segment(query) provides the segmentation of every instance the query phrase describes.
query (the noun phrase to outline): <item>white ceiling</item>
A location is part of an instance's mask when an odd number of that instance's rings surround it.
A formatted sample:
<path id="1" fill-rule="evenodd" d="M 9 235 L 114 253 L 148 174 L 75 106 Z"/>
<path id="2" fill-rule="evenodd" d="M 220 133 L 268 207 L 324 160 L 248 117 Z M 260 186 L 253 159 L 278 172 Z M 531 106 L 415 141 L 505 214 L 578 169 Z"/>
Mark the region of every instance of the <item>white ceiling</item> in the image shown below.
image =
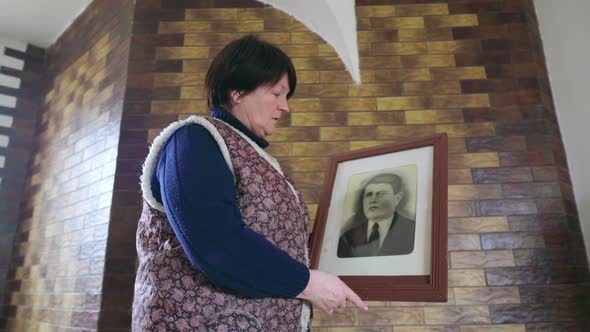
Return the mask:
<path id="1" fill-rule="evenodd" d="M 21 42 L 28 43 L 45 48 L 51 45 L 85 8 L 92 0 L 0 0 L 0 38 Z"/>

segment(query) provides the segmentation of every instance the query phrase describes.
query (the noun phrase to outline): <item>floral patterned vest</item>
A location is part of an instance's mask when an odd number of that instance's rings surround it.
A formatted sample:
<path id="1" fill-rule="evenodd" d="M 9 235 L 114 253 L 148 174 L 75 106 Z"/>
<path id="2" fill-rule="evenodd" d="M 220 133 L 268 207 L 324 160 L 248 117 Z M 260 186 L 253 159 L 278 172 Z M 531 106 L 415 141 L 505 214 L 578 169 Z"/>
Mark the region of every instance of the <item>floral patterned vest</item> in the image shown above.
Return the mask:
<path id="1" fill-rule="evenodd" d="M 239 208 L 246 225 L 302 263 L 308 264 L 307 249 L 309 230 L 309 215 L 302 198 L 282 172 L 276 160 L 266 153 L 246 136 L 222 121 L 213 118 L 192 116 L 188 119 L 171 124 L 155 139 L 144 165 L 142 177 L 143 209 L 138 225 L 136 241 L 139 265 L 136 277 L 132 317 L 132 327 L 134 331 L 307 331 L 310 318 L 310 309 L 307 303 L 299 299 L 277 298 L 253 299 L 213 285 L 203 273 L 192 267 L 168 221 L 163 207 L 153 196 L 150 186 L 151 179 L 155 171 L 160 151 L 167 140 L 175 130 L 188 123 L 197 123 L 208 129 L 217 142 L 234 177 Z"/>

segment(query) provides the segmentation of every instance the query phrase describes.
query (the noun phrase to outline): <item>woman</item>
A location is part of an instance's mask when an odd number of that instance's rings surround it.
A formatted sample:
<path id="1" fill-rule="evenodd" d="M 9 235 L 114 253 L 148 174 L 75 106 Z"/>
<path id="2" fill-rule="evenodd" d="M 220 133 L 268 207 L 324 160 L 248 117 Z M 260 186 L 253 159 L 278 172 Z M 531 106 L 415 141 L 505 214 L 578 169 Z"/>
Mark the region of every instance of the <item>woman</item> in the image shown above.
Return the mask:
<path id="1" fill-rule="evenodd" d="M 290 59 L 278 48 L 253 36 L 246 36 L 227 45 L 212 62 L 205 81 L 212 117 L 193 117 L 171 124 L 155 139 L 144 165 L 142 180 L 144 206 L 137 233 L 139 267 L 136 278 L 132 320 L 134 330 L 183 331 L 303 331 L 309 330 L 310 302 L 329 314 L 345 305 L 347 299 L 366 311 L 366 306 L 359 297 L 335 276 L 320 271 L 308 269 L 307 244 L 309 229 L 308 212 L 300 196 L 275 160 L 263 150 L 269 143 L 263 138 L 273 133 L 281 116 L 289 111 L 287 101 L 294 93 L 296 85 L 295 71 Z"/>

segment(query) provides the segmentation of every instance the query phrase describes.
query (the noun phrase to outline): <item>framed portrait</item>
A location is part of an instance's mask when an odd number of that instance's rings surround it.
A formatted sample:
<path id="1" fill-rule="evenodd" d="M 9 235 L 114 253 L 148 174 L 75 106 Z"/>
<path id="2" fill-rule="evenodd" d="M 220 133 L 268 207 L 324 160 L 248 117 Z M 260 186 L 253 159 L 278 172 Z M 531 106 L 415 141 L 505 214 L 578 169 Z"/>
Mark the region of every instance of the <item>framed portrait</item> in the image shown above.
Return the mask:
<path id="1" fill-rule="evenodd" d="M 337 275 L 364 300 L 440 302 L 447 302 L 447 226 L 447 158 L 447 138 L 446 133 L 397 144 L 385 145 L 336 155 L 331 158 L 322 191 L 310 242 L 311 267 Z"/>

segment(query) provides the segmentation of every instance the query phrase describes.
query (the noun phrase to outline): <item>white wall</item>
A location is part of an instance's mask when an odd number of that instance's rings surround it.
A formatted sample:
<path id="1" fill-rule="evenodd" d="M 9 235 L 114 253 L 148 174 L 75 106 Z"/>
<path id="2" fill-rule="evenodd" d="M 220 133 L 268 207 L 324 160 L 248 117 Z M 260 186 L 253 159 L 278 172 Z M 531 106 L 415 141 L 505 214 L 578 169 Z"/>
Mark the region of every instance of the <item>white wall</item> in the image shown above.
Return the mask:
<path id="1" fill-rule="evenodd" d="M 535 0 L 535 5 L 553 94 L 559 125 L 564 143 L 577 206 L 585 242 L 587 257 L 590 257 L 590 100 L 590 0 L 568 0 L 564 1 L 548 0 Z"/>

